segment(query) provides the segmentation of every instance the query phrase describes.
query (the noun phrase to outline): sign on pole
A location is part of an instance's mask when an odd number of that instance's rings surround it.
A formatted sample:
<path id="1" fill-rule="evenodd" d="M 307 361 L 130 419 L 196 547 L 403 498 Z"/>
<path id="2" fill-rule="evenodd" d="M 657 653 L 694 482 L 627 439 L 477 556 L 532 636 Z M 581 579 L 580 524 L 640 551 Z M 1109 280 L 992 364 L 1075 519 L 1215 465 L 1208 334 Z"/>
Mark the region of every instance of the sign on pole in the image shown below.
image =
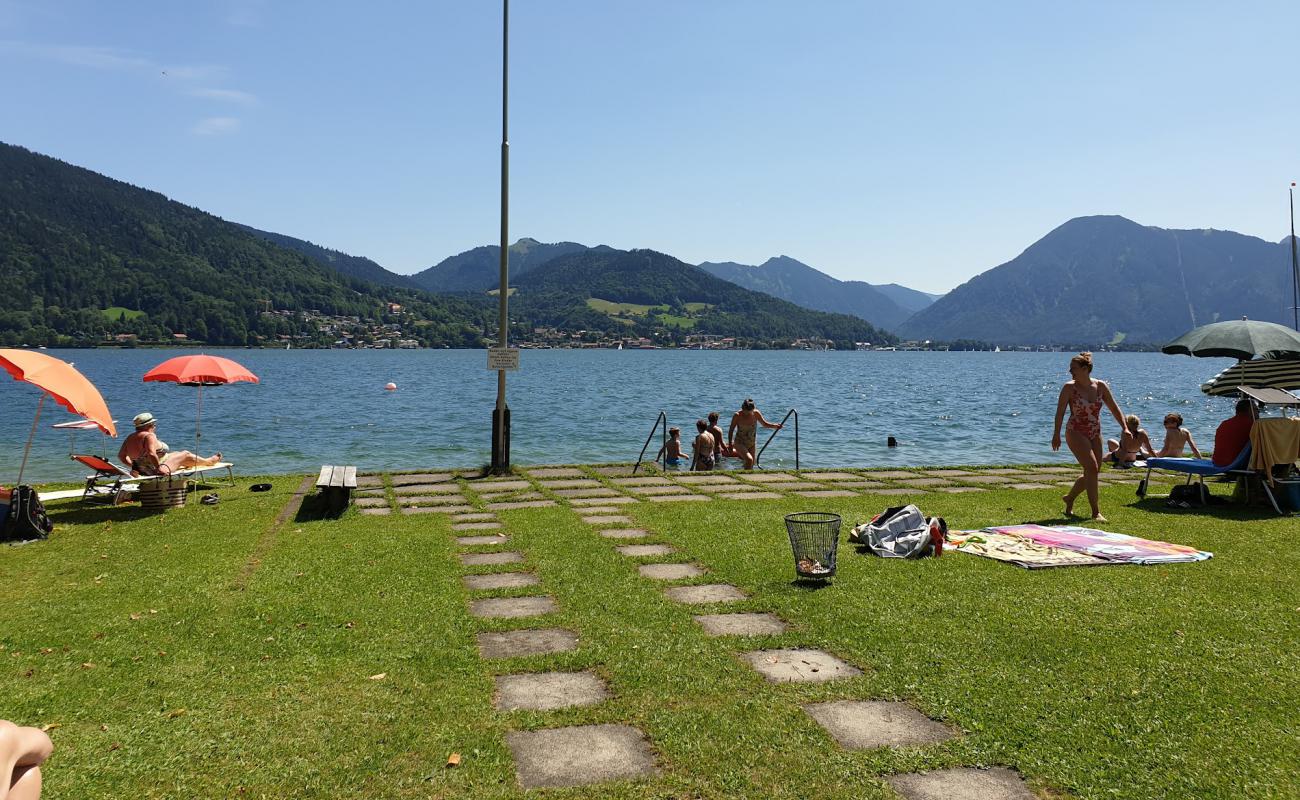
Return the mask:
<path id="1" fill-rule="evenodd" d="M 488 355 L 487 368 L 492 371 L 509 370 L 518 370 L 520 366 L 520 350 L 516 348 L 487 348 Z"/>

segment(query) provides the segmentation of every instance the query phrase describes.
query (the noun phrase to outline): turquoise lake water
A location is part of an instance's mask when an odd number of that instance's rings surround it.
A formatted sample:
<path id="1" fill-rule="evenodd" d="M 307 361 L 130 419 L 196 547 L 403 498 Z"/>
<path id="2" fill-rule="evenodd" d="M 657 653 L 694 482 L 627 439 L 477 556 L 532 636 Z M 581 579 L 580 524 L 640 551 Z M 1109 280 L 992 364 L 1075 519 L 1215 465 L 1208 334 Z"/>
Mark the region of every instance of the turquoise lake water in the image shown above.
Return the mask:
<path id="1" fill-rule="evenodd" d="M 1022 353 L 524 350 L 521 370 L 508 375 L 508 400 L 513 414 L 511 460 L 515 464 L 634 461 L 660 410 L 686 433 L 710 410 L 722 412 L 723 428 L 744 397 L 753 397 L 768 419 L 778 422 L 791 407 L 799 410 L 801 467 L 852 467 L 1071 461 L 1067 452 L 1050 450 L 1052 414 L 1071 354 Z M 201 451 L 222 450 L 243 475 L 314 471 L 323 463 L 354 463 L 364 470 L 479 466 L 490 460 L 490 423 L 497 382 L 482 350 L 348 351 L 220 350 L 261 377 L 261 384 L 236 384 L 204 389 Z M 1166 411 L 1181 411 L 1199 445 L 1209 446 L 1216 423 L 1232 413 L 1230 400 L 1206 398 L 1198 386 L 1233 361 L 1135 353 L 1097 355 L 1096 376 L 1109 381 L 1124 412 L 1137 414 L 1155 438 Z M 100 388 L 125 437 L 134 415 L 147 409 L 160 418 L 159 435 L 174 449 L 194 449 L 197 389 L 142 381 L 141 376 L 176 350 L 50 350 L 49 354 L 72 362 Z M 15 479 L 40 392 L 32 387 L 4 378 L 0 383 L 0 485 Z M 76 418 L 47 401 L 24 482 L 80 480 L 85 471 L 68 460 L 69 436 L 49 426 Z M 768 469 L 794 467 L 793 426 L 777 435 L 762 458 Z M 109 441 L 94 431 L 76 437 L 78 452 L 115 453 L 121 439 Z M 1108 415 L 1102 420 L 1106 437 L 1118 428 Z M 901 446 L 885 446 L 892 434 Z"/>

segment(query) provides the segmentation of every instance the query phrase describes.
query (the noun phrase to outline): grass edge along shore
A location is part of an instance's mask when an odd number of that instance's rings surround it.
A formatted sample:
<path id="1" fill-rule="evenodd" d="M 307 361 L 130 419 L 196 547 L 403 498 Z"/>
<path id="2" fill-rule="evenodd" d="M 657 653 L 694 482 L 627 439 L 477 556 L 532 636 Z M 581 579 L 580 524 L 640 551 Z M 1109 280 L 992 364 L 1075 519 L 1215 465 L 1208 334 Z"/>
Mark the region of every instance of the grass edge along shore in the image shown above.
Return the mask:
<path id="1" fill-rule="evenodd" d="M 1103 472 L 1104 529 L 1212 550 L 1215 558 L 1198 564 L 1029 571 L 963 554 L 906 563 L 858 555 L 842 543 L 838 578 L 824 590 L 796 586 L 782 515 L 812 509 L 839 512 L 847 526 L 907 501 L 961 529 L 1029 521 L 1060 523 L 1062 487 L 1011 489 L 1017 476 L 1073 476 L 1039 467 L 802 471 L 793 480 L 839 471 L 876 486 L 844 486 L 842 495 L 807 497 L 778 489 L 771 500 L 696 484 L 689 490 L 709 501 L 654 503 L 648 493 L 591 514 L 608 495 L 588 497 L 565 481 L 592 481 L 624 498 L 632 493 L 597 467 L 521 468 L 516 478 L 477 481 L 384 474 L 367 495 L 383 501 L 332 520 L 278 517 L 304 483 L 301 475 L 272 477 L 272 492 L 249 493 L 254 477 L 217 491 L 222 502 L 148 515 L 133 507 L 50 506 L 57 528 L 50 541 L 0 550 L 0 716 L 49 729 L 56 748 L 46 770 L 46 797 L 523 797 L 510 744 L 516 734 L 580 725 L 628 725 L 642 732 L 653 756 L 654 775 L 553 791 L 554 797 L 894 797 L 888 776 L 959 767 L 1009 767 L 1042 797 L 1300 797 L 1296 758 L 1300 597 L 1293 521 L 1244 505 L 1174 511 L 1157 495 L 1138 501 L 1132 472 Z M 934 745 L 859 751 L 842 749 L 802 708 L 831 700 L 902 700 L 959 735 Z M 592 705 L 550 710 L 495 710 L 498 677 L 551 671 L 591 673 L 609 694 Z M 778 648 L 819 648 L 862 670 L 859 676 L 821 683 L 768 684 L 740 656 Z M 577 634 L 575 650 L 505 659 L 480 658 L 478 634 L 557 627 Z M 787 622 L 784 634 L 709 638 L 691 616 L 725 611 L 768 612 Z M 479 599 L 551 596 L 555 609 L 537 618 L 479 618 L 469 612 Z M 665 586 L 731 584 L 746 596 L 735 602 L 689 607 L 664 597 Z M 461 581 L 466 574 L 535 574 L 537 586 L 470 591 Z M 646 530 L 636 542 L 668 545 L 664 555 L 625 557 L 601 530 Z M 695 563 L 705 574 L 666 583 L 641 577 L 640 564 Z M 519 552 L 519 563 L 463 566 L 462 553 Z M 457 536 L 499 534 L 498 544 L 458 545 Z M 470 508 L 453 513 L 401 513 L 407 508 Z M 970 483 L 951 470 L 1008 481 Z M 458 498 L 418 487 L 453 484 Z M 626 517 L 627 523 L 582 521 L 593 516 Z M 534 494 L 555 505 L 521 507 Z M 452 530 L 488 520 L 502 527 Z M 407 507 L 409 497 L 446 499 Z M 740 484 L 758 474 L 725 473 Z"/>

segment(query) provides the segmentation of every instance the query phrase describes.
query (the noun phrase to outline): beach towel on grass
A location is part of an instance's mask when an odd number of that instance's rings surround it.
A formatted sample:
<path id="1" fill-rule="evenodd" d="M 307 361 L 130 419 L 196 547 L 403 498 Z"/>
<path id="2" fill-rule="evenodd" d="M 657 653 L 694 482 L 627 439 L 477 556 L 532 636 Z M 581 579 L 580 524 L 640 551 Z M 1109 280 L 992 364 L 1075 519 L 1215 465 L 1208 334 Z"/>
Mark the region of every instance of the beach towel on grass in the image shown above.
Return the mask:
<path id="1" fill-rule="evenodd" d="M 953 536 L 956 549 L 970 554 L 1006 561 L 1029 569 L 1060 566 L 1097 566 L 1111 564 L 1136 564 L 1143 565 L 1196 562 L 1211 559 L 1212 553 L 1185 546 L 1093 529 L 1071 526 L 1046 526 L 1027 524 L 987 528 L 979 531 L 962 531 Z"/>

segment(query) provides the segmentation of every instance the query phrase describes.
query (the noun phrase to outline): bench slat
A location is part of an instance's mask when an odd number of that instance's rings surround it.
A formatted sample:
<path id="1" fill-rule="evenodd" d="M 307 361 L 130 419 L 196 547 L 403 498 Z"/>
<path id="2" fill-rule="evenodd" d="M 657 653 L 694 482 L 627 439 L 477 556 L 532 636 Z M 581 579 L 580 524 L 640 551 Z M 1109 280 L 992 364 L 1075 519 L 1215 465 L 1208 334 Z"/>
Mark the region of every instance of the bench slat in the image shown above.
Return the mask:
<path id="1" fill-rule="evenodd" d="M 334 468 L 332 465 L 324 465 L 321 468 L 317 483 L 315 484 L 319 487 L 324 486 L 329 486 L 332 476 Z"/>
<path id="2" fill-rule="evenodd" d="M 345 488 L 357 488 L 357 468 L 354 466 L 346 466 L 344 469 L 344 480 L 343 484 Z"/>

